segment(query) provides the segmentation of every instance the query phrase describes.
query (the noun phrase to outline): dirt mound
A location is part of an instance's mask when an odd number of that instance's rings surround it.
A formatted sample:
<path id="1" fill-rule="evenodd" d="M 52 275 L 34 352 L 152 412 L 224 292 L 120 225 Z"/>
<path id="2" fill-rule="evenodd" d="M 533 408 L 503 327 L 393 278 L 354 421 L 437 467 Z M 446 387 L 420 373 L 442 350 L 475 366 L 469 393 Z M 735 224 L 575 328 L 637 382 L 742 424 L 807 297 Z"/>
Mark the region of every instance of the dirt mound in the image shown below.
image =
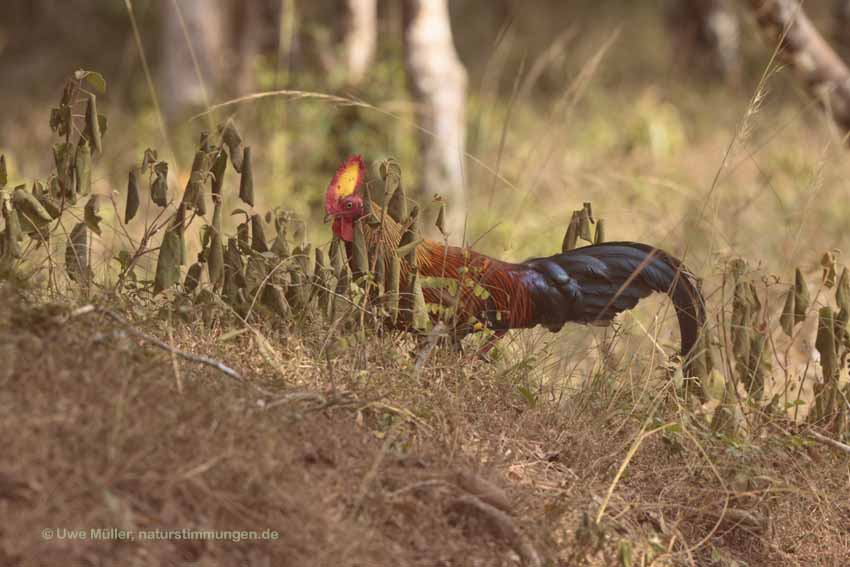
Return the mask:
<path id="1" fill-rule="evenodd" d="M 658 405 L 654 383 L 636 383 L 637 391 L 608 378 L 569 393 L 527 384 L 528 367 L 460 364 L 455 354 L 438 352 L 421 372 L 392 336 L 338 346 L 324 334 L 309 338 L 283 330 L 265 345 L 248 330 L 237 336 L 157 318 L 132 324 L 179 349 L 218 356 L 244 376 L 237 381 L 208 366 L 187 362 L 149 344 L 97 310 L 68 319 L 66 308 L 29 308 L 16 301 L 0 304 L 0 514 L 9 520 L 0 525 L 0 565 L 460 565 L 703 565 L 850 565 L 850 505 L 847 498 L 847 456 L 776 435 L 733 440 L 718 439 L 673 400 Z"/>
<path id="2" fill-rule="evenodd" d="M 59 323 L 54 319 L 62 310 L 6 312 L 0 343 L 4 362 L 0 371 L 0 437 L 3 447 L 0 463 L 0 508 L 10 521 L 0 526 L 0 565 L 461 565 L 515 564 L 511 538 L 490 528 L 488 515 L 465 512 L 457 497 L 469 494 L 458 481 L 458 459 L 431 448 L 419 451 L 409 446 L 413 427 L 402 421 L 382 433 L 362 420 L 372 420 L 366 403 L 277 390 L 270 396 L 208 368 L 182 364 L 180 387 L 168 354 L 142 345 L 113 322 L 94 314 Z M 183 529 L 217 532 L 213 539 L 197 539 Z M 480 477 L 467 470 L 462 476 L 469 483 Z M 236 532 L 256 532 L 260 540 Z M 159 541 L 140 541 L 149 535 Z"/>

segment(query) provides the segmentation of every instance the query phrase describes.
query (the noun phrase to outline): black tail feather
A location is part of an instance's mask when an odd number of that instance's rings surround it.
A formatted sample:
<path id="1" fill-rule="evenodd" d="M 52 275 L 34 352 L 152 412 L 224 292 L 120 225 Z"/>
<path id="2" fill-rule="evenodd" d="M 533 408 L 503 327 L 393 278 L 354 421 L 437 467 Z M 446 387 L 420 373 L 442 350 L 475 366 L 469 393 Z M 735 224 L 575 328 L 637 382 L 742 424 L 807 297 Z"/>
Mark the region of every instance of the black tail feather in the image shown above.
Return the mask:
<path id="1" fill-rule="evenodd" d="M 680 329 L 682 354 L 687 357 L 692 354 L 705 321 L 705 305 L 695 277 L 680 261 L 663 251 L 648 245 L 630 242 L 610 242 L 576 249 L 549 257 L 529 260 L 523 263 L 532 269 L 535 275 L 529 283 L 535 303 L 536 323 L 555 329 L 570 321 L 593 324 L 607 324 L 618 313 L 635 307 L 639 300 L 655 292 L 665 293 L 670 296 L 675 307 Z"/>

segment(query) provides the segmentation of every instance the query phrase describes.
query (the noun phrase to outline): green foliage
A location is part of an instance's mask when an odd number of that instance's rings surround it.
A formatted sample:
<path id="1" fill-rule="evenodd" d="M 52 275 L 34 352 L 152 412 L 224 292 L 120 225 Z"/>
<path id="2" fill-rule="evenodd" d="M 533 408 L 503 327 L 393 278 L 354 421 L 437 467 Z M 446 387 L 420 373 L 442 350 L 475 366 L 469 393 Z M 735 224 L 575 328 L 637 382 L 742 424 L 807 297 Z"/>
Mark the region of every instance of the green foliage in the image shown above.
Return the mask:
<path id="1" fill-rule="evenodd" d="M 241 218 L 234 234 L 225 234 L 222 221 L 228 161 L 239 175 L 238 196 L 247 207 L 255 206 L 255 173 L 263 170 L 264 148 L 246 146 L 232 118 L 200 137 L 184 192 L 177 199 L 168 195 L 169 164 L 152 148 L 144 151 L 140 165 L 129 168 L 123 224 L 136 223 L 145 198 L 158 207 L 154 221 L 146 218 L 141 239 L 115 254 L 120 270 L 114 289 L 128 289 L 188 308 L 208 323 L 234 315 L 245 320 L 263 316 L 283 325 L 325 320 L 343 332 L 360 334 L 389 322 L 402 323 L 423 334 L 444 332 L 438 323 L 457 324 L 456 306 L 462 292 L 486 301 L 490 292 L 478 283 L 473 269 L 459 281 L 423 277 L 402 265 L 413 265 L 422 239 L 418 224 L 420 210 L 407 196 L 399 162 L 391 158 L 376 162 L 383 211 L 403 225 L 400 245 L 392 251 L 366 239 L 365 228 L 381 224 L 380 215 L 369 214 L 356 227 L 350 262 L 342 243 L 334 239 L 326 253 L 306 240 L 307 226 L 291 212 L 276 210 L 264 214 L 251 208 L 233 211 Z M 107 285 L 94 275 L 92 234 L 109 239 L 103 198 L 92 193 L 92 180 L 105 144 L 106 118 L 97 113 L 97 98 L 82 87 L 85 83 L 102 94 L 106 83 L 93 74 L 76 75 L 64 88 L 59 105 L 51 111 L 50 126 L 59 138 L 53 146 L 54 171 L 47 179 L 34 181 L 30 193 L 22 185 L 9 192 L 5 158 L 0 155 L 0 195 L 4 224 L 0 239 L 0 273 L 7 277 L 32 261 L 34 249 L 62 230 L 60 224 L 68 210 L 76 206 L 75 219 L 83 218 L 66 237 L 64 270 L 71 284 L 86 289 Z M 734 285 L 729 333 L 734 375 L 725 377 L 707 361 L 700 374 L 710 374 L 715 382 L 731 381 L 719 390 L 722 404 L 716 415 L 730 419 L 713 421 L 717 431 L 734 434 L 738 415 L 732 405 L 733 382 L 741 382 L 754 404 L 761 401 L 773 359 L 767 299 L 742 263 L 733 265 Z M 817 343 L 826 380 L 816 396 L 817 409 L 809 414 L 820 423 L 840 424 L 838 370 L 847 353 L 850 280 L 847 270 L 839 270 L 834 255 L 823 262 L 825 288 L 834 287 L 838 310 L 822 311 Z M 563 250 L 606 241 L 606 224 L 595 216 L 590 202 L 572 213 L 562 246 Z M 791 337 L 813 304 L 802 270 L 796 269 L 794 283 L 784 296 L 778 324 Z M 196 219 L 207 218 L 209 194 L 212 201 L 212 220 L 200 228 L 201 246 L 196 259 L 187 261 L 186 233 Z M 436 199 L 435 227 L 446 238 L 446 202 Z M 517 390 L 531 408 L 539 402 L 534 389 Z M 84 117 L 69 111 L 74 105 L 87 108 Z M 156 256 L 156 266 L 151 277 L 147 259 Z M 706 353 L 719 345 L 705 338 Z M 77 204 L 79 197 L 88 195 L 84 207 Z M 367 195 L 376 189 L 366 185 Z"/>
<path id="2" fill-rule="evenodd" d="M 445 218 L 446 212 L 446 206 L 445 202 L 440 202 L 438 215 L 435 222 L 436 227 L 444 238 L 448 236 L 446 229 L 446 222 Z"/>
<path id="3" fill-rule="evenodd" d="M 208 181 L 209 171 L 213 157 L 212 152 L 201 148 L 195 154 L 189 179 L 186 186 L 181 203 L 187 210 L 193 210 L 202 216 L 206 214 L 206 204 L 204 194 L 204 187 Z M 202 146 L 207 144 L 202 141 Z"/>
<path id="4" fill-rule="evenodd" d="M 85 129 L 83 135 L 84 139 L 89 142 L 93 150 L 99 153 L 103 152 L 102 143 L 102 130 L 105 130 L 105 122 L 101 120 L 97 112 L 96 96 L 92 93 L 89 96 L 86 108 L 85 121 Z"/>
<path id="5" fill-rule="evenodd" d="M 358 279 L 369 273 L 370 264 L 366 241 L 363 228 L 363 220 L 360 220 L 355 223 L 354 233 L 354 237 L 352 245 L 352 252 L 351 261 L 353 276 Z"/>
<path id="6" fill-rule="evenodd" d="M 407 203 L 407 198 L 404 190 L 399 180 L 397 187 L 391 192 L 384 193 L 391 195 L 387 207 L 387 213 L 393 219 L 398 222 L 402 222 L 406 220 L 409 215 Z M 387 177 L 386 181 L 388 190 L 393 184 L 392 177 Z"/>
<path id="7" fill-rule="evenodd" d="M 211 168 L 211 173 L 213 177 L 212 186 L 212 196 L 220 197 L 222 190 L 224 179 L 224 175 L 226 171 L 228 161 L 227 160 L 227 153 L 223 151 L 219 151 Z"/>
<path id="8" fill-rule="evenodd" d="M 79 69 L 74 74 L 74 78 L 78 81 L 84 80 L 94 89 L 101 94 L 106 94 L 106 82 L 103 76 L 99 73 L 94 71 Z"/>
<path id="9" fill-rule="evenodd" d="M 49 238 L 49 223 L 54 219 L 51 215 L 34 195 L 26 191 L 23 185 L 14 190 L 12 197 L 12 204 L 18 215 L 18 219 L 22 232 L 34 239 L 43 239 L 45 240 Z"/>
<path id="10" fill-rule="evenodd" d="M 251 249 L 256 252 L 263 253 L 269 252 L 269 248 L 267 242 L 262 222 L 262 217 L 258 214 L 251 215 L 251 233 L 252 237 L 251 242 Z"/>
<path id="11" fill-rule="evenodd" d="M 224 125 L 219 127 L 219 133 L 223 144 L 227 147 L 231 162 L 234 168 L 237 172 L 241 173 L 244 155 L 242 143 L 242 139 L 232 119 Z"/>
<path id="12" fill-rule="evenodd" d="M 95 94 L 84 90 L 84 84 L 105 93 L 106 83 L 98 73 L 79 70 L 65 83 L 58 107 L 51 109 L 49 127 L 62 139 L 53 145 L 54 172 L 44 181 L 33 180 L 32 192 L 27 192 L 24 185 L 15 188 L 11 195 L 5 194 L 2 200 L 5 225 L 2 255 L 3 276 L 8 277 L 30 258 L 23 256 L 22 239 L 25 235 L 37 244 L 25 250 L 36 251 L 40 244 L 50 242 L 51 234 L 61 231 L 67 238 L 65 250 L 65 265 L 69 280 L 84 286 L 90 285 L 92 278 L 90 263 L 90 239 L 87 231 L 92 231 L 99 235 L 101 218 L 97 196 L 92 194 L 83 209 L 84 222 L 75 224 L 70 233 L 65 234 L 61 224 L 63 213 L 77 202 L 77 197 L 91 194 L 92 186 L 93 150 L 101 154 L 107 120 L 97 110 Z M 5 157 L 0 157 L 0 188 L 5 186 L 8 178 Z M 85 104 L 86 111 L 83 117 L 73 114 L 74 105 Z M 80 134 L 77 140 L 71 138 L 76 134 Z M 47 256 L 52 265 L 52 256 Z"/>
<path id="13" fill-rule="evenodd" d="M 808 416 L 809 422 L 828 425 L 836 434 L 841 435 L 846 431 L 848 416 L 845 400 L 850 390 L 842 381 L 842 368 L 850 356 L 850 335 L 848 328 L 849 313 L 847 307 L 848 296 L 847 267 L 842 272 L 835 290 L 835 301 L 839 308 L 838 313 L 830 306 L 821 307 L 818 313 L 818 322 L 815 346 L 820 355 L 820 363 L 823 373 L 823 381 L 814 385 L 814 405 Z M 830 274 L 824 273 L 825 284 Z"/>
<path id="14" fill-rule="evenodd" d="M 165 232 L 161 243 L 157 261 L 153 292 L 158 293 L 175 285 L 181 280 L 181 272 L 180 268 L 185 262 L 184 222 L 182 218 L 175 217 L 170 226 Z"/>
<path id="15" fill-rule="evenodd" d="M 168 184 L 167 180 L 168 170 L 168 166 L 167 162 L 162 161 L 152 164 L 154 178 L 150 184 L 150 195 L 153 203 L 161 207 L 167 207 L 169 202 L 168 199 Z"/>
<path id="16" fill-rule="evenodd" d="M 254 193 L 253 170 L 250 147 L 245 147 L 243 151 L 243 156 L 238 169 L 234 162 L 234 168 L 241 172 L 239 196 L 242 201 L 249 205 L 254 206 Z"/>
<path id="17" fill-rule="evenodd" d="M 89 257 L 90 239 L 88 230 L 85 223 L 77 223 L 71 231 L 66 247 L 65 258 L 65 267 L 68 275 L 71 280 L 83 286 L 88 286 L 91 280 L 93 275 L 90 268 Z"/>
<path id="18" fill-rule="evenodd" d="M 130 222 L 135 216 L 138 210 L 140 202 L 139 191 L 138 170 L 135 168 L 131 168 L 128 177 L 127 196 L 125 209 L 124 222 L 126 224 Z"/>

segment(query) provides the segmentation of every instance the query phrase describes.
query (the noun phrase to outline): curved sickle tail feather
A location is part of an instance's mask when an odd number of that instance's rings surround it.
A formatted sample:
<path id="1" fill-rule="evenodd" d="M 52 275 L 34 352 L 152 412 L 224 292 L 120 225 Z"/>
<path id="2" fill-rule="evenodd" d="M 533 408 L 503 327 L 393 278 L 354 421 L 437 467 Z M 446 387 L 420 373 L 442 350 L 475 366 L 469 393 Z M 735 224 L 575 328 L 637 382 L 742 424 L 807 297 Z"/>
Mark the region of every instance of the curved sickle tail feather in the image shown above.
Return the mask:
<path id="1" fill-rule="evenodd" d="M 681 354 L 689 364 L 694 358 L 706 320 L 704 299 L 700 290 L 699 283 L 695 275 L 686 268 L 680 260 L 663 251 L 649 246 L 641 245 L 652 257 L 652 265 L 662 264 L 674 273 L 665 289 L 657 289 L 653 291 L 666 292 L 673 302 L 679 324 L 681 340 Z"/>
<path id="2" fill-rule="evenodd" d="M 607 324 L 620 312 L 633 308 L 639 300 L 655 292 L 666 293 L 674 304 L 680 329 L 682 354 L 688 363 L 692 362 L 705 320 L 705 304 L 695 276 L 676 258 L 659 249 L 644 244 L 629 242 L 612 242 L 575 249 L 547 258 L 534 259 L 523 263 L 545 279 L 548 285 L 535 286 L 539 317 L 537 322 L 556 331 L 567 320 L 591 324 Z"/>

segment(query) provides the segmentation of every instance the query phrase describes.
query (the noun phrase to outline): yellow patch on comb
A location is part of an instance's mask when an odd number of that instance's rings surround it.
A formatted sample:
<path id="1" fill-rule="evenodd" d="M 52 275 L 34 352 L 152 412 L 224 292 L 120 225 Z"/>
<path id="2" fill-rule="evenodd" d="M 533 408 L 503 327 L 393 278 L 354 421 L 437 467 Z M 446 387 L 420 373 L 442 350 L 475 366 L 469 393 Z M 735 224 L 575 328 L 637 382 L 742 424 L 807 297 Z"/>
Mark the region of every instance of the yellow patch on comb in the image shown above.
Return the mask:
<path id="1" fill-rule="evenodd" d="M 358 155 L 346 161 L 339 169 L 332 183 L 335 187 L 335 192 L 337 199 L 345 198 L 353 194 L 361 183 L 364 166 L 362 161 Z"/>

